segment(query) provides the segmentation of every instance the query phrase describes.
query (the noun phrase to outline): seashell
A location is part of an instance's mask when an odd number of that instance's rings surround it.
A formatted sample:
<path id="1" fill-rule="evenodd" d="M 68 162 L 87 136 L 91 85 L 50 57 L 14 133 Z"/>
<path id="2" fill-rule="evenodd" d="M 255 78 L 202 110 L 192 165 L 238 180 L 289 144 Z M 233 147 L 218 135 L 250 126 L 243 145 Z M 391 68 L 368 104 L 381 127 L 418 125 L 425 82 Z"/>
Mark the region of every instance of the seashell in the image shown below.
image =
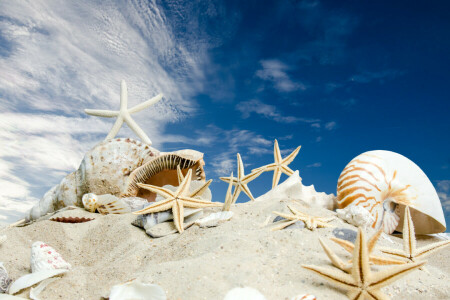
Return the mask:
<path id="1" fill-rule="evenodd" d="M 83 195 L 82 200 L 85 209 L 91 212 L 95 212 L 96 210 L 100 213 L 104 215 L 109 214 L 119 214 L 130 213 L 131 210 L 127 203 L 121 199 L 113 195 L 109 194 L 101 195 L 97 196 L 97 195 L 93 193 L 90 193 Z"/>
<path id="2" fill-rule="evenodd" d="M 338 217 L 353 225 L 357 227 L 361 227 L 366 228 L 372 224 L 375 220 L 369 211 L 361 206 L 357 205 L 351 205 L 341 209 L 337 209 L 336 212 Z"/>
<path id="3" fill-rule="evenodd" d="M 257 290 L 253 288 L 247 287 L 243 287 L 245 288 L 234 288 L 228 292 L 225 296 L 224 300 L 265 300 L 266 298 Z"/>
<path id="4" fill-rule="evenodd" d="M 158 238 L 177 233 L 178 231 L 175 226 L 173 222 L 164 222 L 155 225 L 147 229 L 146 228 L 146 232 L 150 237 L 154 238 Z M 198 212 L 196 208 L 196 212 L 195 212 L 184 218 L 184 229 L 186 229 L 194 225 L 195 221 L 203 216 L 203 210 L 200 209 Z"/>
<path id="5" fill-rule="evenodd" d="M 317 299 L 314 295 L 308 294 L 302 294 L 291 298 L 291 300 L 317 300 Z"/>
<path id="6" fill-rule="evenodd" d="M 178 186 L 177 166 L 180 166 L 184 175 L 187 173 L 188 169 L 193 169 L 192 176 L 193 176 L 192 180 L 205 180 L 203 153 L 193 150 L 186 149 L 188 150 L 181 150 L 169 153 L 163 153 L 159 156 L 133 171 L 129 177 L 121 197 L 140 197 L 145 198 L 152 202 L 155 201 L 156 195 L 148 190 L 142 189 L 136 183 L 141 183 L 159 186 L 169 185 Z"/>
<path id="7" fill-rule="evenodd" d="M 50 220 L 52 221 L 64 223 L 81 223 L 88 222 L 95 219 L 91 218 L 87 218 L 81 217 L 83 218 L 77 217 L 58 217 L 56 218 L 51 218 Z"/>
<path id="8" fill-rule="evenodd" d="M 196 221 L 195 220 L 195 224 L 202 228 L 207 227 L 214 227 L 219 225 L 222 223 L 227 221 L 231 219 L 233 215 L 233 211 L 220 211 L 222 212 L 213 213 Z"/>
<path id="9" fill-rule="evenodd" d="M 10 294 L 14 294 L 24 289 L 32 286 L 44 280 L 67 272 L 71 269 L 71 265 L 65 261 L 59 253 L 55 249 L 43 242 L 37 241 L 32 244 L 31 251 L 31 267 L 32 273 L 21 277 L 11 284 L 9 291 Z"/>
<path id="10" fill-rule="evenodd" d="M 129 300 L 133 299 L 140 300 L 166 300 L 166 295 L 164 290 L 159 285 L 153 284 L 148 284 L 142 283 L 138 280 L 134 280 L 122 284 L 113 286 L 109 296 L 109 300 Z"/>
<path id="11" fill-rule="evenodd" d="M 49 284 L 57 280 L 57 278 L 53 278 L 48 278 L 40 282 L 35 288 L 31 288 L 30 291 L 30 299 L 35 300 L 40 300 L 38 296 Z"/>
<path id="12" fill-rule="evenodd" d="M 0 238 L 0 245 L 6 241 L 7 240 L 7 236 L 5 235 L 1 235 Z"/>
<path id="13" fill-rule="evenodd" d="M 360 206 L 368 210 L 374 218 L 371 227 L 377 229 L 383 226 L 383 232 L 390 234 L 395 230 L 402 231 L 401 227 L 404 211 L 404 206 L 409 206 L 414 224 L 417 229 L 415 234 L 431 234 L 445 231 L 446 227 L 443 211 L 439 198 L 432 184 L 425 174 L 417 165 L 407 158 L 395 152 L 380 150 L 363 153 L 352 160 L 344 169 L 339 178 L 337 186 L 337 193 L 338 207 L 342 209 L 350 205 Z"/>
<path id="14" fill-rule="evenodd" d="M 8 290 L 8 288 L 12 281 L 9 277 L 7 271 L 2 262 L 0 262 L 0 294 L 2 293 L 6 293 Z"/>
<path id="15" fill-rule="evenodd" d="M 309 186 L 304 186 L 301 181 L 302 181 L 299 175 L 299 171 L 297 170 L 286 180 L 282 183 L 271 190 L 265 194 L 254 200 L 259 201 L 269 201 L 292 200 L 299 200 L 304 203 L 310 206 L 323 207 L 328 209 L 333 210 L 336 205 L 335 202 L 335 198 L 333 194 L 327 194 L 323 192 L 316 192 L 313 185 Z"/>
<path id="16" fill-rule="evenodd" d="M 132 212 L 135 211 L 140 210 L 148 203 L 147 199 L 142 198 L 138 197 L 123 197 L 125 198 L 121 198 L 130 208 Z"/>
<path id="17" fill-rule="evenodd" d="M 300 220 L 296 222 L 282 229 L 301 229 L 305 228 L 305 223 L 302 221 Z M 278 221 L 284 220 L 286 219 L 280 216 L 276 216 L 273 221 L 273 223 L 280 222 Z"/>

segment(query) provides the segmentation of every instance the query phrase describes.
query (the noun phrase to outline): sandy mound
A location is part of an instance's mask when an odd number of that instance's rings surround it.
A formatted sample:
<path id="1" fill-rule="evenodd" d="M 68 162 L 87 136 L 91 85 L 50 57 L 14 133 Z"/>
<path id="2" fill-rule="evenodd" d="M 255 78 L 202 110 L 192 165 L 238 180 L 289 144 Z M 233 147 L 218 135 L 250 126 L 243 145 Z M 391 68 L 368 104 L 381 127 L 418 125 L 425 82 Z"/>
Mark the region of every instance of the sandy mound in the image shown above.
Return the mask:
<path id="1" fill-rule="evenodd" d="M 108 295 L 112 286 L 138 277 L 144 282 L 157 283 L 166 291 L 168 299 L 222 299 L 229 290 L 235 287 L 249 286 L 257 289 L 268 299 L 289 299 L 296 295 L 305 293 L 314 294 L 320 299 L 346 299 L 345 294 L 318 276 L 302 268 L 301 264 L 311 264 L 332 267 L 319 243 L 319 237 L 332 237 L 333 228 L 322 228 L 311 231 L 307 229 L 294 228 L 271 232 L 269 226 L 262 226 L 268 217 L 274 218 L 272 210 L 287 211 L 286 201 L 264 201 L 234 205 L 232 209 L 235 214 L 231 220 L 216 228 L 200 228 L 195 225 L 184 232 L 157 239 L 151 239 L 143 230 L 130 224 L 135 215 L 106 215 L 92 214 L 80 209 L 61 212 L 54 216 L 83 216 L 97 219 L 86 223 L 74 224 L 57 223 L 47 220 L 37 222 L 25 227 L 8 229 L 2 233 L 8 236 L 7 242 L 0 246 L 0 257 L 13 280 L 30 272 L 30 247 L 33 241 L 44 241 L 59 251 L 73 267 L 71 271 L 49 285 L 41 295 L 42 299 L 98 299 Z M 426 267 L 431 274 L 417 270 L 382 290 L 393 298 L 400 296 L 410 299 L 448 299 L 450 292 L 449 282 L 450 268 L 447 263 L 450 256 L 450 246 L 431 256 Z M 402 238 L 391 237 L 393 243 L 385 239 L 380 240 L 378 245 L 401 248 Z M 333 212 L 325 209 L 315 208 L 307 211 L 317 216 L 333 216 Z M 329 240 L 330 247 L 342 258 L 350 258 L 349 254 Z M 437 237 L 418 238 L 418 247 L 437 241 Z M 334 226 L 353 229 L 356 228 L 338 219 L 331 222 Z M 29 293 L 28 288 L 18 296 L 27 297 Z M 205 209 L 206 214 L 219 209 Z"/>

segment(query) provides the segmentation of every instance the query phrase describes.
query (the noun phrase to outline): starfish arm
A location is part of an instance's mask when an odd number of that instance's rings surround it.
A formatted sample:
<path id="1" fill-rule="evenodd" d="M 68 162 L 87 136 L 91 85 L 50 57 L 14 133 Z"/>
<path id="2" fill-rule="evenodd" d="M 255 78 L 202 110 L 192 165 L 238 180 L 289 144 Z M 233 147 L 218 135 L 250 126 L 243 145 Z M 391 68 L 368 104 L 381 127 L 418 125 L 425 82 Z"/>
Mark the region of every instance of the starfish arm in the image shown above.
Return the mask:
<path id="1" fill-rule="evenodd" d="M 184 176 L 181 170 L 180 165 L 177 165 L 177 174 L 178 184 L 180 185 L 184 179 Z"/>
<path id="2" fill-rule="evenodd" d="M 260 170 L 263 170 L 263 172 L 270 171 L 274 170 L 276 168 L 276 164 L 274 163 L 273 163 L 257 168 L 253 169 L 251 173 L 256 172 Z"/>
<path id="3" fill-rule="evenodd" d="M 227 183 L 231 183 L 230 182 L 234 185 L 238 184 L 237 183 L 237 178 L 230 176 L 232 177 L 220 177 L 219 179 Z"/>
<path id="4" fill-rule="evenodd" d="M 275 168 L 274 170 L 272 186 L 272 189 L 276 187 L 278 184 L 281 176 L 281 172 L 280 168 Z"/>
<path id="5" fill-rule="evenodd" d="M 335 269 L 331 269 L 327 268 L 314 266 L 310 265 L 302 265 L 302 267 L 309 270 L 314 272 L 323 277 L 329 281 L 337 286 L 346 290 L 352 290 L 357 286 L 352 276 L 342 271 L 339 271 Z"/>
<path id="6" fill-rule="evenodd" d="M 383 228 L 381 228 L 369 239 L 368 244 L 368 250 L 370 254 L 373 251 L 376 244 L 380 236 L 383 232 Z"/>
<path id="7" fill-rule="evenodd" d="M 333 237 L 331 237 L 330 240 L 331 240 L 339 245 L 347 251 L 351 253 L 353 252 L 354 248 L 354 244 L 348 241 L 341 239 Z"/>
<path id="8" fill-rule="evenodd" d="M 178 188 L 175 193 L 176 196 L 184 196 L 188 195 L 191 181 L 192 177 L 192 169 L 189 169 L 184 179 L 178 187 Z"/>
<path id="9" fill-rule="evenodd" d="M 123 80 L 121 80 L 121 85 L 120 102 L 120 110 L 122 111 L 127 110 L 128 101 L 127 94 L 127 86 L 125 81 Z"/>
<path id="10" fill-rule="evenodd" d="M 449 245 L 450 245 L 450 240 L 446 240 L 441 242 L 435 243 L 428 245 L 416 250 L 415 257 L 416 258 L 421 258 L 421 259 L 431 254 L 436 251 L 441 249 Z"/>
<path id="11" fill-rule="evenodd" d="M 179 203 L 181 202 L 176 200 L 174 201 L 173 202 L 172 211 L 173 217 L 173 221 L 176 228 L 180 234 L 184 231 L 184 208 L 182 204 Z"/>
<path id="12" fill-rule="evenodd" d="M 347 293 L 347 298 L 350 300 L 364 300 L 365 295 L 364 294 L 361 289 L 353 289 Z"/>
<path id="13" fill-rule="evenodd" d="M 232 203 L 232 186 L 233 186 L 231 181 L 230 181 L 226 194 L 223 209 L 223 211 L 229 211 Z M 231 173 L 231 177 L 233 177 L 233 173 Z"/>
<path id="14" fill-rule="evenodd" d="M 271 230 L 271 231 L 275 231 L 283 229 L 297 222 L 299 220 L 289 220 L 291 221 L 285 220 L 281 220 L 283 221 L 277 222 L 277 224 L 278 226 L 273 227 Z M 278 225 L 279 223 L 280 225 Z"/>
<path id="15" fill-rule="evenodd" d="M 162 196 L 162 197 L 167 198 L 175 198 L 175 193 L 165 188 L 157 186 L 147 184 L 137 183 L 137 185 L 141 188 L 145 189 Z"/>
<path id="16" fill-rule="evenodd" d="M 247 175 L 241 179 L 242 182 L 246 182 L 244 183 L 246 184 L 257 178 L 264 170 L 260 170 L 256 172 L 253 172 Z"/>
<path id="17" fill-rule="evenodd" d="M 151 141 L 145 133 L 137 124 L 131 117 L 128 113 L 124 117 L 124 119 L 127 124 L 144 143 L 151 145 L 152 143 Z"/>
<path id="18" fill-rule="evenodd" d="M 297 216 L 301 216 L 305 217 L 308 216 L 308 215 L 296 209 L 291 205 L 287 205 L 288 207 L 291 211 L 291 212 Z"/>
<path id="19" fill-rule="evenodd" d="M 328 223 L 318 220 L 314 221 L 316 222 L 316 227 L 329 228 L 333 228 L 336 227 Z"/>
<path id="20" fill-rule="evenodd" d="M 140 104 L 135 106 L 128 110 L 129 113 L 132 114 L 140 111 L 158 102 L 162 99 L 163 95 L 164 94 L 160 94 Z"/>
<path id="21" fill-rule="evenodd" d="M 403 230 L 403 243 L 404 251 L 411 256 L 413 255 L 416 248 L 416 242 L 414 226 L 412 220 L 410 213 L 409 206 L 405 206 L 405 212 Z"/>
<path id="22" fill-rule="evenodd" d="M 232 204 L 236 203 L 237 200 L 241 191 L 241 185 L 238 185 L 235 187 L 235 191 L 234 189 L 232 200 Z"/>
<path id="23" fill-rule="evenodd" d="M 278 142 L 275 138 L 274 147 L 274 159 L 275 163 L 279 163 L 278 164 L 282 162 L 282 160 L 281 153 L 279 147 Z"/>
<path id="24" fill-rule="evenodd" d="M 238 167 L 237 169 L 238 173 L 237 176 L 240 181 L 244 176 L 244 170 L 243 163 L 241 157 L 239 153 L 237 153 L 237 163 Z"/>
<path id="25" fill-rule="evenodd" d="M 109 118 L 116 117 L 120 114 L 119 113 L 118 111 L 102 110 L 90 109 L 86 109 L 84 110 L 86 114 L 94 116 L 105 117 Z"/>
<path id="26" fill-rule="evenodd" d="M 351 274 L 355 279 L 358 284 L 364 284 L 369 281 L 370 273 L 369 257 L 368 253 L 367 244 L 365 237 L 365 233 L 360 226 L 358 229 L 357 239 L 356 237 L 353 253 L 353 265 Z"/>
<path id="27" fill-rule="evenodd" d="M 249 188 L 248 188 L 247 184 L 241 184 L 241 188 L 244 193 L 253 201 L 255 201 L 255 200 Z"/>
<path id="28" fill-rule="evenodd" d="M 379 289 L 390 284 L 398 279 L 403 276 L 417 268 L 422 267 L 426 262 L 425 260 L 421 262 L 413 263 L 409 263 L 402 265 L 392 267 L 388 269 L 371 274 L 370 286 L 374 289 Z"/>
<path id="29" fill-rule="evenodd" d="M 296 218 L 296 216 L 292 215 L 290 215 L 283 213 L 275 211 L 272 212 L 272 213 L 277 215 L 285 219 L 294 220 L 298 220 L 300 219 Z"/>
<path id="30" fill-rule="evenodd" d="M 351 266 L 346 266 L 344 262 L 326 245 L 322 238 L 319 238 L 320 243 L 326 254 L 329 258 L 334 266 L 342 270 L 347 272 L 351 270 Z"/>
<path id="31" fill-rule="evenodd" d="M 393 259 L 385 257 L 375 256 L 376 255 L 371 255 L 369 258 L 370 262 L 371 262 L 376 265 L 399 265 L 404 264 L 407 262 L 401 260 Z"/>
<path id="32" fill-rule="evenodd" d="M 282 163 L 285 165 L 287 165 L 291 163 L 295 158 L 299 152 L 301 148 L 301 146 L 298 146 L 292 153 L 285 158 L 283 159 Z"/>
<path id="33" fill-rule="evenodd" d="M 174 198 L 170 198 L 165 200 L 159 201 L 141 210 L 133 212 L 133 214 L 140 215 L 144 214 L 148 214 L 158 212 L 165 211 L 171 208 L 172 208 Z"/>
<path id="34" fill-rule="evenodd" d="M 281 171 L 285 174 L 289 176 L 290 176 L 295 172 L 287 166 L 285 165 L 281 165 Z"/>
<path id="35" fill-rule="evenodd" d="M 380 251 L 386 254 L 388 254 L 405 258 L 409 257 L 408 256 L 403 250 L 387 248 L 379 248 Z"/>
<path id="36" fill-rule="evenodd" d="M 377 289 L 370 289 L 370 288 L 366 291 L 367 295 L 367 296 L 372 297 L 368 299 L 375 300 L 389 300 L 390 298 L 379 290 Z"/>
<path id="37" fill-rule="evenodd" d="M 123 123 L 123 119 L 122 116 L 119 115 L 116 120 L 112 128 L 108 134 L 106 138 L 107 139 L 113 139 L 117 134 L 121 127 Z"/>
<path id="38" fill-rule="evenodd" d="M 192 191 L 191 195 L 188 197 L 193 198 L 197 196 L 200 196 L 207 190 L 209 186 L 212 182 L 212 179 L 208 180 L 208 181 L 198 188 L 193 192 Z"/>
<path id="39" fill-rule="evenodd" d="M 183 202 L 183 206 L 191 208 L 195 208 L 214 207 L 221 207 L 223 204 L 219 202 L 211 202 L 198 199 L 189 197 L 180 197 L 179 199 Z"/>
<path id="40" fill-rule="evenodd" d="M 326 218 L 318 217 L 320 218 L 315 217 L 317 218 L 319 222 L 330 222 L 336 219 L 335 217 L 330 217 Z"/>

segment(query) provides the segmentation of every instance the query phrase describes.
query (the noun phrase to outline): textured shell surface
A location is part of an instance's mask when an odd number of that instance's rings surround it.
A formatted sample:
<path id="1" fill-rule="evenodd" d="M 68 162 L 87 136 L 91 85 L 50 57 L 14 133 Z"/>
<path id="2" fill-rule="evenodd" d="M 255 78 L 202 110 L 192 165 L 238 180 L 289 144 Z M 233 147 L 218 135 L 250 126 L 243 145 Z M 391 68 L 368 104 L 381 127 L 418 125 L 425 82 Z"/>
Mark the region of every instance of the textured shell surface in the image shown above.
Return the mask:
<path id="1" fill-rule="evenodd" d="M 128 138 L 120 138 L 103 141 L 95 146 L 89 151 L 85 155 L 78 169 L 72 173 L 63 178 L 61 182 L 46 193 L 40 201 L 32 208 L 28 217 L 29 220 L 34 220 L 46 214 L 67 206 L 74 206 L 83 207 L 82 196 L 87 193 L 94 193 L 99 195 L 106 194 L 112 194 L 118 196 L 121 194 L 129 176 L 133 171 L 159 155 L 159 151 L 144 143 Z"/>
<path id="2" fill-rule="evenodd" d="M 314 295 L 308 294 L 300 294 L 302 295 L 298 295 L 290 299 L 293 300 L 317 300 L 317 299 Z"/>
<path id="3" fill-rule="evenodd" d="M 67 270 L 71 269 L 71 265 L 65 261 L 62 257 L 54 248 L 43 242 L 37 241 L 32 244 L 31 251 L 31 269 L 33 273 L 38 272 L 42 270 L 63 269 Z"/>
<path id="4" fill-rule="evenodd" d="M 83 218 L 77 217 L 72 217 L 68 216 L 70 217 L 63 217 L 51 218 L 50 221 L 58 222 L 63 223 L 83 223 L 88 222 L 94 220 L 93 218 L 87 218 L 81 217 Z"/>
<path id="5" fill-rule="evenodd" d="M 403 220 L 404 207 L 409 205 L 417 234 L 431 234 L 445 231 L 446 227 L 443 211 L 437 192 L 425 173 L 413 162 L 407 158 L 395 152 L 379 150 L 364 153 L 352 159 L 339 176 L 337 187 L 338 208 L 344 208 L 350 205 L 360 206 L 368 210 L 374 219 L 370 227 L 375 228 L 383 227 L 384 232 L 389 234 L 396 230 L 401 232 Z"/>
<path id="6" fill-rule="evenodd" d="M 164 289 L 158 285 L 142 283 L 138 280 L 134 280 L 123 284 L 113 286 L 109 296 L 109 300 L 139 299 L 145 300 L 149 299 L 156 300 L 166 300 L 166 295 Z"/>
<path id="7" fill-rule="evenodd" d="M 200 227 L 214 227 L 220 225 L 220 224 L 229 220 L 232 218 L 234 213 L 231 211 L 221 211 L 219 212 L 213 213 L 207 216 L 196 221 L 194 222 Z"/>
<path id="8" fill-rule="evenodd" d="M 0 293 L 6 293 L 10 284 L 11 284 L 12 280 L 9 277 L 6 268 L 4 267 L 2 262 L 0 262 Z"/>

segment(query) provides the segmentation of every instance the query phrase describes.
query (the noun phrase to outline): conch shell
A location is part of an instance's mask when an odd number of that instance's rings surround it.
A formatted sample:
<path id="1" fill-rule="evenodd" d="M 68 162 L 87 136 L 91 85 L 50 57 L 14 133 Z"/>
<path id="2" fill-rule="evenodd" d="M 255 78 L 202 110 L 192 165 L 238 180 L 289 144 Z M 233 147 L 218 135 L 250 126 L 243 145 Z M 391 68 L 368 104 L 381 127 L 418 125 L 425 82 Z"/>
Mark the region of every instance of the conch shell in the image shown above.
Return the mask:
<path id="1" fill-rule="evenodd" d="M 343 170 L 338 180 L 337 189 L 337 197 L 338 207 L 342 209 L 350 205 L 360 206 L 368 210 L 374 218 L 371 227 L 377 229 L 382 226 L 385 233 L 390 234 L 395 230 L 402 231 L 401 226 L 397 226 L 403 223 L 404 206 L 409 206 L 417 234 L 431 234 L 445 231 L 446 225 L 442 207 L 438 196 L 432 184 L 426 175 L 417 165 L 407 158 L 394 152 L 378 150 L 363 153 L 352 160 Z"/>
<path id="2" fill-rule="evenodd" d="M 178 185 L 176 169 L 179 164 L 186 174 L 189 168 L 194 169 L 192 180 L 204 180 L 205 176 L 203 168 L 204 162 L 202 153 L 192 150 L 183 150 L 170 153 L 161 153 L 147 144 L 129 138 L 123 139 L 118 138 L 104 141 L 98 144 L 85 155 L 78 170 L 66 176 L 62 181 L 47 192 L 44 196 L 31 210 L 27 219 L 33 220 L 67 206 L 74 206 L 83 207 L 82 198 L 83 194 L 92 193 L 99 195 L 109 194 L 119 197 L 133 197 L 137 196 L 145 198 L 149 201 L 154 201 L 156 195 L 148 191 L 139 189 L 136 183 L 145 183 L 160 186 L 168 184 Z"/>

